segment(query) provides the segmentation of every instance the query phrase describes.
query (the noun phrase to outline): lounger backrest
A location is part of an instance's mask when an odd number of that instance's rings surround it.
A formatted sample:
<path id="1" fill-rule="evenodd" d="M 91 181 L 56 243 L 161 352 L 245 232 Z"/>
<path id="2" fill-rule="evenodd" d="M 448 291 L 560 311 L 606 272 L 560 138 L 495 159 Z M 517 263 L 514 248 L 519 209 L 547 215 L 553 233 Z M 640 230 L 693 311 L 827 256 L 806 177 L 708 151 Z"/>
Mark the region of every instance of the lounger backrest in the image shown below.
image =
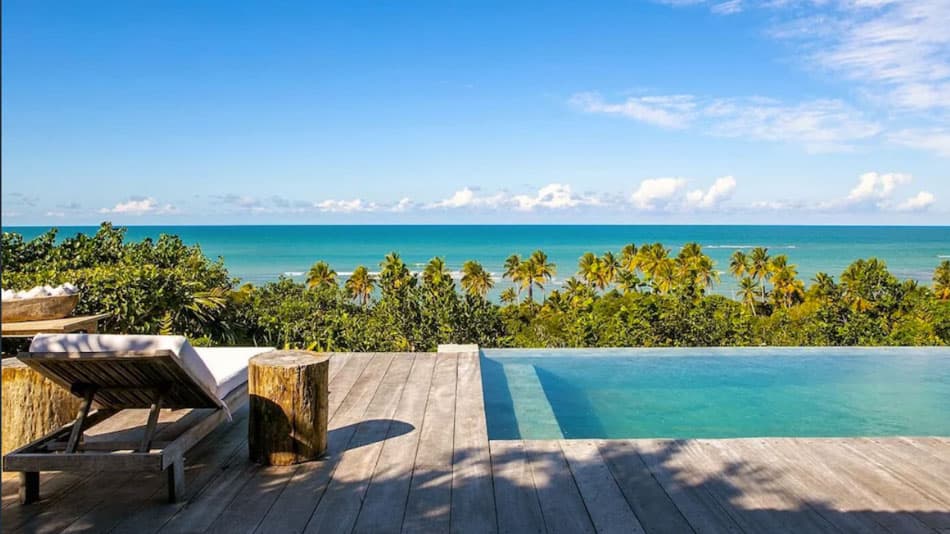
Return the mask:
<path id="1" fill-rule="evenodd" d="M 214 378 L 201 359 L 183 336 L 106 335 L 84 334 L 45 334 L 34 337 L 28 353 L 20 354 L 20 359 L 30 367 L 64 387 L 77 393 L 88 386 L 94 386 L 98 389 L 94 400 L 105 409 L 146 408 L 152 402 L 156 390 L 163 390 L 163 406 L 170 408 L 211 408 L 221 406 L 221 400 L 217 398 Z"/>

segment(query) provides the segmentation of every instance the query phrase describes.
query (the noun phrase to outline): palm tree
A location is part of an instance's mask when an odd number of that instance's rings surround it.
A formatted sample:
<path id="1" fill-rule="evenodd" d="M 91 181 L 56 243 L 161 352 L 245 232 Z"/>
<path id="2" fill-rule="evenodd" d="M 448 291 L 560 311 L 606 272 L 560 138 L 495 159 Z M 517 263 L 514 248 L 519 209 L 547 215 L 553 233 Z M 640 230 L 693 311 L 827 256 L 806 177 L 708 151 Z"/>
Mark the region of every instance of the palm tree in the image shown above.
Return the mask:
<path id="1" fill-rule="evenodd" d="M 351 298 L 357 299 L 362 306 L 366 305 L 372 293 L 375 283 L 372 277 L 365 266 L 361 265 L 357 267 L 346 281 L 344 287 Z"/>
<path id="2" fill-rule="evenodd" d="M 552 280 L 556 273 L 556 265 L 549 262 L 547 254 L 541 250 L 537 250 L 533 252 L 528 261 L 531 266 L 531 282 L 541 290 L 543 295 L 544 289 L 544 285 Z"/>
<path id="3" fill-rule="evenodd" d="M 464 263 L 462 267 L 462 272 L 461 285 L 467 294 L 484 298 L 487 294 L 494 284 L 490 274 L 485 270 L 481 264 L 475 261 L 469 260 Z"/>
<path id="4" fill-rule="evenodd" d="M 517 294 L 514 288 L 510 287 L 502 291 L 500 295 L 500 299 L 503 303 L 507 304 L 511 304 L 517 300 Z"/>
<path id="5" fill-rule="evenodd" d="M 719 280 L 719 275 L 714 267 L 714 263 L 711 258 L 703 253 L 701 247 L 698 243 L 687 243 L 682 247 L 675 260 L 675 264 L 679 283 L 686 284 L 701 293 L 708 287 Z"/>
<path id="6" fill-rule="evenodd" d="M 661 261 L 659 261 L 653 269 L 653 273 L 651 280 L 655 290 L 661 294 L 667 294 L 676 286 L 677 280 L 677 275 L 675 263 L 671 258 L 665 258 Z"/>
<path id="7" fill-rule="evenodd" d="M 598 286 L 602 289 L 604 289 L 615 281 L 617 275 L 621 268 L 620 262 L 619 262 L 611 251 L 605 252 L 600 260 L 600 267 L 598 275 Z"/>
<path id="8" fill-rule="evenodd" d="M 702 291 L 719 281 L 719 273 L 715 269 L 715 265 L 712 259 L 704 253 L 694 259 L 691 273 L 692 272 L 695 284 Z"/>
<path id="9" fill-rule="evenodd" d="M 760 284 L 761 296 L 764 300 L 766 297 L 766 283 L 770 276 L 770 258 L 768 254 L 768 249 L 763 247 L 755 247 L 751 252 L 749 259 L 749 269 L 746 271 Z"/>
<path id="10" fill-rule="evenodd" d="M 617 272 L 615 281 L 619 288 L 625 295 L 639 290 L 642 285 L 642 282 L 635 271 L 624 268 Z"/>
<path id="11" fill-rule="evenodd" d="M 451 274 L 445 263 L 444 259 L 440 257 L 434 257 L 425 265 L 422 275 L 423 282 L 427 285 L 433 287 L 440 287 L 448 283 L 451 284 Z"/>
<path id="12" fill-rule="evenodd" d="M 813 279 L 813 284 L 810 289 L 810 291 L 816 298 L 824 300 L 835 297 L 838 293 L 838 288 L 831 276 L 823 272 L 818 272 Z"/>
<path id="13" fill-rule="evenodd" d="M 622 248 L 620 262 L 621 266 L 627 270 L 633 272 L 637 266 L 636 262 L 637 260 L 637 248 L 635 244 L 629 243 Z"/>
<path id="14" fill-rule="evenodd" d="M 544 307 L 563 312 L 568 311 L 571 299 L 562 294 L 561 292 L 556 289 L 550 292 L 550 294 L 544 303 Z"/>
<path id="15" fill-rule="evenodd" d="M 748 306 L 753 316 L 755 316 L 759 285 L 757 281 L 750 277 L 744 277 L 740 280 L 739 289 L 739 295 L 743 304 Z"/>
<path id="16" fill-rule="evenodd" d="M 600 261 L 592 252 L 586 252 L 578 259 L 578 274 L 582 280 L 586 282 L 588 286 L 594 287 L 597 279 L 597 274 L 600 268 Z"/>
<path id="17" fill-rule="evenodd" d="M 654 244 L 643 246 L 638 250 L 636 264 L 643 274 L 650 280 L 654 279 L 662 265 L 669 259 L 669 250 L 663 247 L 662 243 L 654 243 Z"/>
<path id="18" fill-rule="evenodd" d="M 935 270 L 933 277 L 933 290 L 936 297 L 941 300 L 950 300 L 950 260 L 943 260 Z"/>
<path id="19" fill-rule="evenodd" d="M 866 260 L 862 259 L 857 260 L 851 264 L 842 272 L 841 279 L 842 296 L 853 311 L 864 312 L 876 307 L 878 302 L 885 298 L 893 287 L 897 285 L 897 281 L 888 271 L 885 263 L 875 258 Z"/>
<path id="20" fill-rule="evenodd" d="M 801 280 L 797 280 L 797 269 L 795 265 L 789 264 L 785 255 L 780 255 L 772 259 L 769 266 L 773 288 L 773 296 L 775 301 L 782 304 L 785 308 L 789 308 L 794 301 L 800 301 L 804 296 L 804 285 Z"/>
<path id="21" fill-rule="evenodd" d="M 741 278 L 750 272 L 750 258 L 741 250 L 737 250 L 731 255 L 730 260 L 729 271 L 737 278 Z"/>
<path id="22" fill-rule="evenodd" d="M 701 247 L 698 243 L 694 242 L 690 242 L 683 245 L 678 255 L 678 257 L 689 260 L 701 257 L 703 255 Z"/>
<path id="23" fill-rule="evenodd" d="M 385 256 L 384 260 L 380 264 L 381 269 L 380 274 L 380 281 L 383 286 L 384 290 L 388 288 L 397 290 L 407 285 L 412 278 L 411 273 L 397 252 L 391 252 Z"/>
<path id="24" fill-rule="evenodd" d="M 504 267 L 503 278 L 508 278 L 515 284 L 519 295 L 523 287 L 522 279 L 524 272 L 523 263 L 520 256 L 516 254 L 512 254 L 504 261 Z"/>
<path id="25" fill-rule="evenodd" d="M 522 290 L 527 290 L 527 299 L 533 302 L 533 293 L 535 269 L 530 257 L 529 259 L 521 262 L 515 274 L 512 278 L 512 281 L 519 285 L 519 295 Z"/>
<path id="26" fill-rule="evenodd" d="M 307 275 L 306 284 L 308 288 L 324 288 L 336 285 L 336 279 L 337 273 L 324 261 L 318 261 L 312 265 Z"/>
<path id="27" fill-rule="evenodd" d="M 509 278 L 513 278 L 519 267 L 521 262 L 521 258 L 518 254 L 513 254 L 507 257 L 504 263 L 504 268 L 503 277 Z"/>

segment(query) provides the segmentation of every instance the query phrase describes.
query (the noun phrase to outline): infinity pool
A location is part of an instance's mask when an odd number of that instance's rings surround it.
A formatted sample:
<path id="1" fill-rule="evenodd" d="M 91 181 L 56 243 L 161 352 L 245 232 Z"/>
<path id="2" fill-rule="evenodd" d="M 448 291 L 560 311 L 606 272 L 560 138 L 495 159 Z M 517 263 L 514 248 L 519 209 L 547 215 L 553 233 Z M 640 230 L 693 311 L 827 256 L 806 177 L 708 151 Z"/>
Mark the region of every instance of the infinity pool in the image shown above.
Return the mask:
<path id="1" fill-rule="evenodd" d="M 626 438 L 707 438 L 785 436 L 813 437 L 832 436 L 950 436 L 950 348 L 888 348 L 568 349 L 517 349 L 483 350 L 481 362 L 489 437 L 495 439 Z"/>

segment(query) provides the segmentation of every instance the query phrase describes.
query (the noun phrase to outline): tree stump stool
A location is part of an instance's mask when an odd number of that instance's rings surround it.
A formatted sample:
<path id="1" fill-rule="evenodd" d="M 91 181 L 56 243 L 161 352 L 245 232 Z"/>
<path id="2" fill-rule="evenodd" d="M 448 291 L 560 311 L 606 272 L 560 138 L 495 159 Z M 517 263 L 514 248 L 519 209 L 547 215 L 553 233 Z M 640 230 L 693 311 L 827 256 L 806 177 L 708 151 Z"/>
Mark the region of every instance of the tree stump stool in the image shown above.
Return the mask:
<path id="1" fill-rule="evenodd" d="M 3 358 L 2 363 L 2 452 L 3 456 L 12 450 L 31 442 L 74 420 L 82 400 L 27 366 L 16 358 Z"/>
<path id="2" fill-rule="evenodd" d="M 250 460 L 265 465 L 291 465 L 321 457 L 327 450 L 328 371 L 329 358 L 312 352 L 304 351 L 283 350 L 260 354 L 250 359 L 248 370 L 249 415 L 248 440 Z"/>

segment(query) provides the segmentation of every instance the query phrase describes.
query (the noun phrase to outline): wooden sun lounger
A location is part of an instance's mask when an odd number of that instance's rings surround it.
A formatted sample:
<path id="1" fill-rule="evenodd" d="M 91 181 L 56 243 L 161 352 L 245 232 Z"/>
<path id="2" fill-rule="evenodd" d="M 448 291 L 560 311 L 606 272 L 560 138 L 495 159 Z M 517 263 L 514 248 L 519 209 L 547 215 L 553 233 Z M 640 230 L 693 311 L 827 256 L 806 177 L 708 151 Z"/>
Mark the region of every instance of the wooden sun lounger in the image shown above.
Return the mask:
<path id="1" fill-rule="evenodd" d="M 73 422 L 4 456 L 3 470 L 21 473 L 20 500 L 25 504 L 39 500 L 39 473 L 43 471 L 167 471 L 169 501 L 176 502 L 183 498 L 185 453 L 230 416 L 218 400 L 208 393 L 185 368 L 179 365 L 173 352 L 165 350 L 143 352 L 22 353 L 19 357 L 25 364 L 82 398 L 80 410 Z M 232 413 L 247 400 L 247 382 L 231 391 L 223 400 Z M 162 407 L 173 410 L 161 412 Z"/>

